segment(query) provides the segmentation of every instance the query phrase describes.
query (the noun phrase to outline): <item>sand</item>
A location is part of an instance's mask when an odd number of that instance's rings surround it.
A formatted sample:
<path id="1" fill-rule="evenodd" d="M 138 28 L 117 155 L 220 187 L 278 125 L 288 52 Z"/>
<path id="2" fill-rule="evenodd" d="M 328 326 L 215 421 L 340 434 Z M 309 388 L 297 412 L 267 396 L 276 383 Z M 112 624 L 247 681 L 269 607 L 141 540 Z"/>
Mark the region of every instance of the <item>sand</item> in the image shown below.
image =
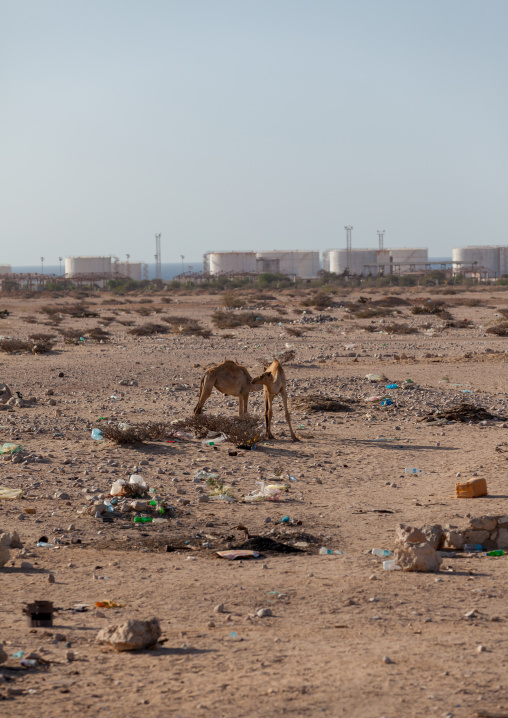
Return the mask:
<path id="1" fill-rule="evenodd" d="M 471 319 L 471 329 L 446 329 L 438 316 L 412 315 L 408 306 L 384 322 L 406 322 L 420 328 L 418 335 L 387 335 L 381 318 L 356 320 L 341 306 L 318 310 L 338 321 L 301 325 L 303 337 L 289 336 L 278 323 L 220 331 L 209 320 L 221 295 L 180 294 L 164 305 L 168 293 L 127 297 L 132 304 L 111 304 L 112 295 L 97 293 L 82 300 L 99 318 L 65 318 L 60 326 L 84 331 L 109 316 L 110 342 L 56 343 L 50 354 L 0 354 L 0 380 L 36 403 L 0 413 L 1 440 L 21 443 L 27 463 L 0 462 L 0 485 L 23 488 L 24 499 L 0 502 L 0 530 L 18 532 L 24 545 L 0 572 L 0 638 L 9 659 L 0 666 L 0 715 L 136 716 L 346 716 L 399 718 L 409 716 L 508 716 L 507 645 L 503 627 L 508 618 L 505 588 L 508 559 L 460 553 L 444 559 L 438 575 L 384 570 L 372 547 L 393 549 L 396 524 L 467 526 L 469 516 L 508 513 L 505 456 L 494 449 L 506 439 L 506 423 L 432 425 L 417 421 L 427 412 L 468 400 L 501 417 L 508 416 L 508 397 L 505 391 L 506 339 L 485 333 L 506 301 L 504 292 L 486 291 L 438 297 L 452 304 L 480 298 L 480 306 L 451 306 L 455 319 Z M 178 443 L 154 442 L 132 447 L 92 441 L 91 431 L 105 421 L 168 421 L 192 414 L 204 366 L 233 358 L 258 374 L 264 360 L 288 349 L 294 348 L 296 357 L 285 365 L 290 399 L 317 392 L 341 399 L 354 410 L 343 413 L 290 411 L 301 442 L 291 443 L 279 400 L 274 401 L 274 441 L 260 441 L 256 449 L 229 456 L 230 443 L 208 448 L 198 440 Z M 175 509 L 166 524 L 135 526 L 131 512 L 106 523 L 85 511 L 91 500 L 107 494 L 114 480 L 139 472 Z M 40 307 L 76 304 L 76 298 L 2 296 L 0 306 L 11 313 L 0 321 L 0 334 L 25 339 L 36 330 L 54 333 Z M 94 641 L 101 627 L 131 618 L 159 618 L 163 637 L 155 648 L 120 654 Z M 160 315 L 141 316 L 133 311 L 141 305 L 148 311 L 194 318 L 213 331 L 211 338 L 167 334 L 135 338 L 116 320 L 159 321 Z M 306 542 L 299 554 L 266 553 L 258 559 L 232 562 L 218 558 L 215 551 L 246 540 L 240 525 L 252 536 L 269 536 L 287 544 Z M 240 500 L 273 472 L 295 477 L 283 502 L 244 503 Z M 205 466 L 231 486 L 235 501 L 197 502 L 210 488 L 195 483 L 194 474 Z M 57 607 L 52 628 L 29 628 L 22 605 L 33 600 L 50 600 Z M 382 374 L 400 386 L 410 378 L 417 388 L 380 391 L 394 398 L 394 405 L 382 408 L 364 400 L 386 385 L 368 383 L 367 373 Z M 489 496 L 481 499 L 455 499 L 454 484 L 475 474 L 488 480 Z M 301 318 L 300 297 L 279 292 L 261 313 L 273 315 L 275 305 L 285 308 L 291 321 Z M 204 408 L 207 413 L 235 415 L 238 400 L 214 392 Z M 16 652 L 37 653 L 47 664 L 23 669 Z M 261 418 L 262 396 L 252 393 L 248 409 Z M 412 300 L 434 296 L 416 288 L 400 295 Z M 95 601 L 116 600 L 123 608 L 95 608 Z M 35 547 L 42 535 L 56 548 Z M 259 608 L 271 608 L 272 616 L 258 618 Z M 404 467 L 420 468 L 422 473 L 407 475 Z M 341 554 L 319 555 L 322 546 Z M 120 386 L 122 379 L 134 380 L 138 386 Z M 85 604 L 87 611 L 75 612 L 75 604 Z"/>

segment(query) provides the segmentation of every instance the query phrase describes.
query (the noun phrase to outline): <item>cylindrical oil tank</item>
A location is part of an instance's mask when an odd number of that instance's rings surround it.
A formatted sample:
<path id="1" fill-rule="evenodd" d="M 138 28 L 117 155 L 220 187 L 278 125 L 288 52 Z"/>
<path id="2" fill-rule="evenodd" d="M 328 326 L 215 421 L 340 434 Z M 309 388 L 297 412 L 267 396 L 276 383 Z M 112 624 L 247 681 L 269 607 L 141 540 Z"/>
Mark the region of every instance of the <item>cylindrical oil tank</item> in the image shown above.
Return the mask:
<path id="1" fill-rule="evenodd" d="M 273 251 L 257 252 L 258 265 L 262 262 L 267 262 L 278 263 L 280 273 L 303 278 L 311 278 L 316 277 L 319 270 L 319 252 L 302 250 L 282 251 L 273 250 Z"/>
<path id="2" fill-rule="evenodd" d="M 422 264 L 428 262 L 428 248 L 400 248 L 398 249 L 392 249 L 388 250 L 390 255 L 391 263 L 394 265 L 393 270 L 394 273 L 401 273 L 422 270 L 425 268 Z"/>
<path id="3" fill-rule="evenodd" d="M 256 252 L 213 252 L 209 254 L 209 266 L 211 275 L 218 275 L 228 273 L 256 272 Z"/>
<path id="4" fill-rule="evenodd" d="M 330 271 L 338 274 L 342 274 L 347 270 L 349 274 L 360 275 L 377 274 L 377 251 L 374 249 L 354 249 L 349 252 L 345 249 L 336 249 L 330 251 L 329 256 Z"/>
<path id="5" fill-rule="evenodd" d="M 500 267 L 500 275 L 508 275 L 508 247 L 506 246 L 499 247 Z"/>
<path id="6" fill-rule="evenodd" d="M 0 264 L 0 274 L 10 274 L 12 273 L 12 269 L 11 265 L 4 265 Z"/>
<path id="7" fill-rule="evenodd" d="M 460 247 L 452 249 L 452 259 L 454 272 L 459 274 L 465 272 L 487 270 L 491 276 L 499 276 L 500 272 L 500 254 L 499 247 L 491 246 L 472 246 L 468 247 Z"/>
<path id="8" fill-rule="evenodd" d="M 111 273 L 111 257 L 100 256 L 94 257 L 65 257 L 65 277 L 72 277 L 77 275 L 100 274 L 107 274 Z"/>
<path id="9" fill-rule="evenodd" d="M 142 264 L 139 262 L 119 262 L 113 264 L 113 274 L 117 273 L 122 276 L 127 277 L 135 281 L 141 281 L 142 277 Z"/>

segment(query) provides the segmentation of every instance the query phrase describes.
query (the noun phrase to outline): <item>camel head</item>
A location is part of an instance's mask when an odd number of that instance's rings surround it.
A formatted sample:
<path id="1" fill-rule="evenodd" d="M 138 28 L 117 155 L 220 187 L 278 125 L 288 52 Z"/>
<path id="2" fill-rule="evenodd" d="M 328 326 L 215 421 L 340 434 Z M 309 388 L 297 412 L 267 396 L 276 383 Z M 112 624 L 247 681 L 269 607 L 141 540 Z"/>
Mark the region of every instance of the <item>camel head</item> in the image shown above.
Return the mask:
<path id="1" fill-rule="evenodd" d="M 257 377 L 256 377 L 251 380 L 251 385 L 258 385 L 262 384 L 267 385 L 273 378 L 271 373 L 269 372 L 264 372 Z"/>

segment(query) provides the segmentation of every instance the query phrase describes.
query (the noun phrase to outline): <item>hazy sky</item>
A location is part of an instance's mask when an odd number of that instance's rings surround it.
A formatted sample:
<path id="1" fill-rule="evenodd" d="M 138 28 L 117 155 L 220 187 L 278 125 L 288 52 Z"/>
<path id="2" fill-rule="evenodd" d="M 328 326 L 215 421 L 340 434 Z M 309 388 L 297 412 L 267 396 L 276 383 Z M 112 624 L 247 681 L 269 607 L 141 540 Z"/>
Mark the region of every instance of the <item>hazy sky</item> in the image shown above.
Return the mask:
<path id="1" fill-rule="evenodd" d="M 204 251 L 227 249 L 323 249 L 345 245 L 344 224 L 353 225 L 353 247 L 377 246 L 377 229 L 386 229 L 385 246 L 428 246 L 431 256 L 449 255 L 457 244 L 508 244 L 508 92 L 508 0 L 117 0 L 0 0 L 0 263 L 35 264 L 43 253 L 47 264 L 56 264 L 59 255 L 115 254 L 153 262 L 155 232 L 162 232 L 162 261 L 199 260 Z"/>

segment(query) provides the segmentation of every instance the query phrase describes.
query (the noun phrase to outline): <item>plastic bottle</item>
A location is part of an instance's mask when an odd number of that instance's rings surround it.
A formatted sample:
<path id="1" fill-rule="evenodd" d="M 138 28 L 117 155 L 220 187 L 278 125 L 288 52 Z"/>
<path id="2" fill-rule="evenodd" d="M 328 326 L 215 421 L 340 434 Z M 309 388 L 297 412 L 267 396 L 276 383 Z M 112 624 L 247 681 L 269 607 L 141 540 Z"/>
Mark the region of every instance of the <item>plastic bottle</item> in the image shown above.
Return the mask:
<path id="1" fill-rule="evenodd" d="M 483 548 L 481 544 L 465 544 L 464 547 L 464 551 L 467 552 L 481 552 Z"/>
<path id="2" fill-rule="evenodd" d="M 373 548 L 371 551 L 372 555 L 383 557 L 393 556 L 393 552 L 390 551 L 385 549 Z"/>
<path id="3" fill-rule="evenodd" d="M 107 508 L 108 512 L 113 513 L 114 511 L 114 507 L 109 499 L 104 499 L 103 502 L 104 504 Z"/>
<path id="4" fill-rule="evenodd" d="M 408 474 L 413 474 L 420 473 L 423 471 L 417 468 L 405 468 L 404 471 Z"/>
<path id="5" fill-rule="evenodd" d="M 398 386 L 395 382 L 394 384 L 389 384 L 384 387 L 387 389 L 394 389 L 398 388 Z"/>
<path id="6" fill-rule="evenodd" d="M 213 446 L 217 444 L 219 444 L 227 440 L 227 436 L 225 434 L 221 434 L 221 435 L 212 439 L 207 439 L 203 441 L 202 442 L 203 445 Z"/>
<path id="7" fill-rule="evenodd" d="M 153 521 L 153 518 L 151 517 L 145 517 L 137 516 L 135 517 L 134 518 L 134 522 L 139 523 L 148 523 Z"/>
<path id="8" fill-rule="evenodd" d="M 383 569 L 386 570 L 400 570 L 400 566 L 396 564 L 395 560 L 387 560 L 383 561 Z"/>
<path id="9" fill-rule="evenodd" d="M 104 438 L 102 433 L 100 429 L 96 428 L 95 427 L 92 431 L 91 435 L 92 439 L 99 441 L 104 439 L 102 438 Z"/>
<path id="10" fill-rule="evenodd" d="M 490 551 L 484 554 L 487 556 L 495 557 L 505 555 L 505 553 L 504 551 L 499 549 L 500 550 L 496 550 Z"/>
<path id="11" fill-rule="evenodd" d="M 43 542 L 39 542 L 35 545 L 38 547 L 53 547 L 53 544 L 51 543 Z"/>

